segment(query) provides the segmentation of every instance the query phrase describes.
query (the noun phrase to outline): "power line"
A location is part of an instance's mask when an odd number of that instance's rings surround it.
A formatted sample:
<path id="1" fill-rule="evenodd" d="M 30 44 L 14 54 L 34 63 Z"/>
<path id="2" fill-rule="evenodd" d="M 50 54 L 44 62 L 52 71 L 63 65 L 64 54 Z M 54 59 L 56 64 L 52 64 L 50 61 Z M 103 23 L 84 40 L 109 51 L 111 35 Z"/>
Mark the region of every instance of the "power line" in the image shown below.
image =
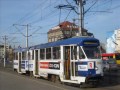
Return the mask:
<path id="1" fill-rule="evenodd" d="M 44 18 L 43 16 L 41 20 L 41 18 L 29 23 L 30 24 L 34 24 L 41 21 L 46 19 L 46 16 L 48 18 L 49 17 L 56 12 L 58 11 L 56 9 L 54 10 L 49 13 L 45 15 L 44 14 Z"/>
<path id="2" fill-rule="evenodd" d="M 45 0 L 37 6 L 29 12 L 26 14 L 24 15 L 26 16 L 24 16 L 15 23 L 25 20 L 25 18 L 29 16 L 30 18 L 31 13 L 32 11 L 32 13 L 36 11 L 34 10 L 37 10 L 40 6 L 41 8 L 43 4 L 44 5 L 45 2 L 46 4 L 46 0 Z"/>
<path id="3" fill-rule="evenodd" d="M 41 12 L 39 12 L 39 11 L 33 14 L 28 13 L 23 19 L 23 21 L 24 23 L 27 19 L 27 21 L 33 17 L 40 14 L 38 13 L 41 13 L 41 20 L 42 18 L 42 12 L 43 10 L 46 11 L 44 10 L 52 6 L 59 1 L 57 0 L 54 2 L 50 5 L 49 5 L 42 9 L 43 5 L 45 6 L 44 3 L 45 5 L 47 1 L 44 2 L 38 6 L 38 9 L 40 5 Z M 35 12 L 35 11 L 34 10 L 34 12 Z M 45 16 L 44 15 L 44 17 L 45 17 Z"/>
<path id="4" fill-rule="evenodd" d="M 87 10 L 82 13 L 85 14 L 98 2 L 98 0 L 96 0 Z"/>

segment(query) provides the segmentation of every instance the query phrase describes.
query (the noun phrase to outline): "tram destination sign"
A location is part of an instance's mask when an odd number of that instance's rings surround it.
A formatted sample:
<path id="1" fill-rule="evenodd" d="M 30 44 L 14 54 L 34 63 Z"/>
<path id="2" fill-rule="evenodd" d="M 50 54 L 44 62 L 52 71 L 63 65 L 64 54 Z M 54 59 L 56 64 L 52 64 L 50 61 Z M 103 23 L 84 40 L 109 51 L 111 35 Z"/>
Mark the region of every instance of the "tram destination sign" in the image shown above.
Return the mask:
<path id="1" fill-rule="evenodd" d="M 86 41 L 82 43 L 85 45 L 99 45 L 99 42 L 95 41 Z"/>

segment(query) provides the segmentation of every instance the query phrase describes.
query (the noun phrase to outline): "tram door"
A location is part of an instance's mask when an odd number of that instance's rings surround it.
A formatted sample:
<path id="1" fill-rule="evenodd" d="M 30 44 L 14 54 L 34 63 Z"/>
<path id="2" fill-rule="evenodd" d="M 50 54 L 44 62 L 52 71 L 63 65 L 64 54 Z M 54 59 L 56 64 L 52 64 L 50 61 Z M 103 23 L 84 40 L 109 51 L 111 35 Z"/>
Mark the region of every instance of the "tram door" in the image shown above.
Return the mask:
<path id="1" fill-rule="evenodd" d="M 18 52 L 18 56 L 19 64 L 19 68 L 18 72 L 21 72 L 21 55 L 23 54 Z"/>
<path id="2" fill-rule="evenodd" d="M 38 75 L 38 50 L 35 50 L 35 75 Z"/>
<path id="3" fill-rule="evenodd" d="M 64 49 L 64 61 L 65 59 L 64 66 L 64 71 L 65 79 L 69 80 L 70 78 L 70 46 L 65 46 Z"/>

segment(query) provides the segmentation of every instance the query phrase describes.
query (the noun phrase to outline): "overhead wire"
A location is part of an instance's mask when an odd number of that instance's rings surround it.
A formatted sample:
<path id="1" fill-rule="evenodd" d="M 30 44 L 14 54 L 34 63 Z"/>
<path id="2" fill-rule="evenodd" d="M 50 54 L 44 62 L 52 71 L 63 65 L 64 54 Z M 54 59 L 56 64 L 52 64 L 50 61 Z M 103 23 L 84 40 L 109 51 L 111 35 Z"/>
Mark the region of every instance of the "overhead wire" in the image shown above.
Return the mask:
<path id="1" fill-rule="evenodd" d="M 37 10 L 38 8 L 43 6 L 46 2 L 46 0 L 43 1 L 43 2 L 36 6 L 36 7 L 26 14 L 24 15 L 26 16 L 24 16 L 16 22 L 16 23 L 24 21 L 25 19 L 26 18 L 31 16 L 31 13 L 35 12 L 36 8 Z M 47 0 L 47 1 L 48 1 L 49 0 Z"/>
<path id="2" fill-rule="evenodd" d="M 95 5 L 98 1 L 99 0 L 96 0 L 85 12 L 84 10 L 84 15 Z"/>
<path id="3" fill-rule="evenodd" d="M 25 38 L 26 36 L 26 35 L 22 33 L 21 30 L 14 25 L 13 25 L 18 31 L 19 33 L 20 31 L 20 34 L 24 36 Z"/>
<path id="4" fill-rule="evenodd" d="M 29 17 L 26 18 L 27 21 L 33 17 L 34 17 L 39 15 L 39 13 L 41 13 L 40 17 L 41 16 L 41 19 L 42 19 L 42 11 L 54 5 L 55 3 L 57 3 L 57 1 L 54 2 L 51 5 L 49 5 L 42 9 L 42 5 L 40 9 L 41 9 L 41 12 L 37 12 L 31 15 L 29 15 Z M 42 4 L 43 5 L 43 4 Z M 24 21 L 25 21 L 25 20 Z"/>
<path id="5" fill-rule="evenodd" d="M 39 22 L 45 19 L 46 19 L 46 17 L 48 18 L 49 17 L 53 14 L 58 11 L 56 9 L 54 10 L 49 13 L 45 15 L 44 14 L 44 18 L 43 16 L 41 20 L 41 18 L 29 23 L 30 24 L 34 24 Z M 47 16 L 48 16 L 48 17 L 47 17 Z"/>
<path id="6" fill-rule="evenodd" d="M 92 12 L 92 14 L 91 15 L 86 15 L 86 17 L 90 16 L 94 14 L 94 15 L 99 12 L 99 13 L 112 13 L 108 9 L 107 10 L 93 10 L 99 7 L 101 7 L 102 5 L 105 5 L 111 2 L 112 0 L 104 0 L 104 2 L 99 4 L 99 5 L 96 6 L 94 5 L 94 7 L 93 6 L 91 10 L 89 10 L 89 12 Z M 98 2 L 99 2 L 99 1 Z M 97 4 L 97 3 L 96 3 Z M 94 13 L 93 13 L 94 12 Z"/>

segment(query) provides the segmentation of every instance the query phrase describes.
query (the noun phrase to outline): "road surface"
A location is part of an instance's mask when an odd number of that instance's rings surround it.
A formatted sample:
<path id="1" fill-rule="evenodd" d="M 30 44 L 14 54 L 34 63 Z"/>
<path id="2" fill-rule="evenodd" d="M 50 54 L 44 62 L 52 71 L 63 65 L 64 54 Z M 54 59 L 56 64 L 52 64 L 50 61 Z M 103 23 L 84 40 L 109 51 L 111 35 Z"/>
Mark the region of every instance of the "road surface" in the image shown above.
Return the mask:
<path id="1" fill-rule="evenodd" d="M 1 68 L 0 69 L 0 90 L 120 90 L 120 72 L 114 72 L 107 74 L 106 74 L 105 78 L 101 81 L 97 88 L 79 88 L 78 86 L 68 85 L 56 83 L 54 83 L 44 79 L 38 79 L 36 78 L 23 75 L 20 75 L 15 72 L 14 73 L 11 69 L 5 68 L 7 69 Z"/>

